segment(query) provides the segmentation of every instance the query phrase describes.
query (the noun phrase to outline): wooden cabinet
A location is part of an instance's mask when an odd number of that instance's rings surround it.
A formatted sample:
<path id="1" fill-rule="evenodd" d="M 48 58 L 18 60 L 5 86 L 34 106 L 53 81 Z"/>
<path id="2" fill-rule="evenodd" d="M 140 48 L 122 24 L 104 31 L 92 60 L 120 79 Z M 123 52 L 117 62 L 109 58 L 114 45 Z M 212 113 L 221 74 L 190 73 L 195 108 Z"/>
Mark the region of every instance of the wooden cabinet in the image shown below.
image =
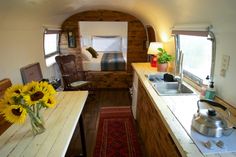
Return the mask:
<path id="1" fill-rule="evenodd" d="M 140 134 L 141 137 L 144 143 L 145 150 L 148 157 L 177 157 L 181 156 L 167 129 L 164 124 L 159 114 L 155 108 L 144 88 L 141 82 L 139 82 L 138 90 L 137 107 L 137 121 Z"/>

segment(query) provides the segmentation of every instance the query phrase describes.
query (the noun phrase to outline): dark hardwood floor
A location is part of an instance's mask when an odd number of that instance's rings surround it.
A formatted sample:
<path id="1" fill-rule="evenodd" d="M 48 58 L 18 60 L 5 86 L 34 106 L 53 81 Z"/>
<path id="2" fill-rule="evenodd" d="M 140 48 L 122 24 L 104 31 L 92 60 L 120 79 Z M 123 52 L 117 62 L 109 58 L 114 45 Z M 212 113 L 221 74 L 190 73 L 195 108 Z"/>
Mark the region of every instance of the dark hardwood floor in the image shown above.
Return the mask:
<path id="1" fill-rule="evenodd" d="M 98 90 L 94 92 L 94 94 L 89 96 L 87 100 L 82 114 L 83 116 L 86 143 L 87 151 L 87 156 L 90 157 L 93 155 L 93 149 L 95 145 L 96 139 L 97 126 L 98 122 L 99 110 L 101 107 L 110 106 L 130 106 L 131 104 L 131 98 L 128 89 L 104 89 L 102 90 Z M 75 131 L 73 136 L 66 154 L 66 157 L 74 157 L 79 156 L 82 151 L 81 149 L 80 138 L 79 127 L 77 124 L 77 127 Z"/>

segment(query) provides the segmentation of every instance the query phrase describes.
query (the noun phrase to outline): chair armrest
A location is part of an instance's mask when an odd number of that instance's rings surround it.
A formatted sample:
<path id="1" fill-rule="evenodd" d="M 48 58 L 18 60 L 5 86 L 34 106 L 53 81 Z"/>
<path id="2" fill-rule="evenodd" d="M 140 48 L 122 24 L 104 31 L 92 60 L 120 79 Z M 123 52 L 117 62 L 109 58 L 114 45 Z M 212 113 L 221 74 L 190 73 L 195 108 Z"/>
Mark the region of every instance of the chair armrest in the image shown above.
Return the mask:
<path id="1" fill-rule="evenodd" d="M 61 76 L 63 77 L 68 77 L 72 76 L 68 74 L 64 74 L 64 75 Z"/>

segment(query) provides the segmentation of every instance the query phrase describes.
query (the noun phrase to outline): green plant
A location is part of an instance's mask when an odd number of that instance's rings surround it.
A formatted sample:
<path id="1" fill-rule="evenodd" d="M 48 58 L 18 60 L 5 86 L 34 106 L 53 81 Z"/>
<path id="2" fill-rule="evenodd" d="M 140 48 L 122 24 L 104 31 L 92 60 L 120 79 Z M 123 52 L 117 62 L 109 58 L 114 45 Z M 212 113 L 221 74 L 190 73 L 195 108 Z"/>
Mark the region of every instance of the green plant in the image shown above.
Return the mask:
<path id="1" fill-rule="evenodd" d="M 166 50 L 162 48 L 158 48 L 159 51 L 158 56 L 158 63 L 161 64 L 167 63 L 173 60 L 174 58 L 172 55 L 168 54 Z"/>

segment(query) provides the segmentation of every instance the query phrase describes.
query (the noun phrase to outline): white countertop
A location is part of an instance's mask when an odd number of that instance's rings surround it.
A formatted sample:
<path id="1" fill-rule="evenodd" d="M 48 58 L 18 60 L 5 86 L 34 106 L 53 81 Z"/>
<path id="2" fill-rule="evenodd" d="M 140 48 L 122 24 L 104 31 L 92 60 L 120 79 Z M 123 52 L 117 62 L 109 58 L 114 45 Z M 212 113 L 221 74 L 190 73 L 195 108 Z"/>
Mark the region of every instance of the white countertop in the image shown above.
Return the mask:
<path id="1" fill-rule="evenodd" d="M 180 152 L 182 156 L 197 157 L 206 156 L 211 157 L 215 157 L 228 156 L 226 157 L 236 156 L 236 153 L 220 153 L 208 155 L 203 155 L 193 141 L 189 135 L 191 132 L 191 122 L 193 114 L 197 111 L 197 100 L 199 100 L 199 95 L 177 96 L 159 96 L 152 87 L 145 75 L 153 73 L 157 73 L 156 68 L 150 67 L 150 63 L 131 63 L 134 69 L 138 75 L 140 81 L 146 90 L 157 111 L 161 116 L 162 119 Z M 178 116 L 174 115 L 177 114 Z"/>

